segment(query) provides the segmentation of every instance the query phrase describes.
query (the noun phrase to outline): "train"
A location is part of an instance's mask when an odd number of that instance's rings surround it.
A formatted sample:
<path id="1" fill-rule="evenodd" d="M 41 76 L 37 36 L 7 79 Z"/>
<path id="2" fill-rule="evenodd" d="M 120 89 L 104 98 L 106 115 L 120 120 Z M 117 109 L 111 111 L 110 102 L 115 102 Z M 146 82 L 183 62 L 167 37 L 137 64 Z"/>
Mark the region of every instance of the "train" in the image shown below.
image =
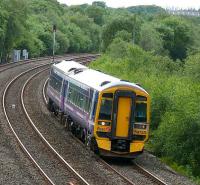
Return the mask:
<path id="1" fill-rule="evenodd" d="M 145 144 L 149 137 L 150 111 L 150 97 L 146 90 L 139 85 L 131 82 L 114 77 L 97 70 L 95 70 L 74 61 L 61 61 L 60 63 L 54 64 L 51 66 L 49 78 L 46 90 L 47 99 L 48 101 L 47 106 L 50 112 L 60 116 L 61 121 L 69 131 L 70 131 L 84 143 L 89 148 L 98 155 L 111 157 L 134 158 L 143 152 Z"/>

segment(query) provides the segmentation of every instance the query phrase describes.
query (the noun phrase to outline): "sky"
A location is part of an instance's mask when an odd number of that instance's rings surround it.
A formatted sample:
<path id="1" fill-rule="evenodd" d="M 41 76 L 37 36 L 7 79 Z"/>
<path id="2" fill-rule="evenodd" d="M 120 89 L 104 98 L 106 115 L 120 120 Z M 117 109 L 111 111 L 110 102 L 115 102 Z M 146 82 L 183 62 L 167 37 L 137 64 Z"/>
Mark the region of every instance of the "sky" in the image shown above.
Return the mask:
<path id="1" fill-rule="evenodd" d="M 139 5 L 155 5 L 160 6 L 164 8 L 170 8 L 174 7 L 179 8 L 192 8 L 199 9 L 200 7 L 200 0 L 102 0 L 107 3 L 106 4 L 107 6 L 116 8 L 119 7 L 125 7 Z M 61 3 L 63 3 L 69 5 L 76 5 L 88 3 L 88 4 L 92 4 L 93 1 L 96 1 L 94 0 L 57 0 Z"/>

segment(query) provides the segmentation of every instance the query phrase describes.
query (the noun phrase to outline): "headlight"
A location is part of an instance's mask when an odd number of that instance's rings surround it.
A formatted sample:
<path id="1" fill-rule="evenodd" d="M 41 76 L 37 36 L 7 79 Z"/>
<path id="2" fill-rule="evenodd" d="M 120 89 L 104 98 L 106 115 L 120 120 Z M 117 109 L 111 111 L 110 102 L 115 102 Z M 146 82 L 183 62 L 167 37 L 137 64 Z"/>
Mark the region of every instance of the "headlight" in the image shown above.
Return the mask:
<path id="1" fill-rule="evenodd" d="M 99 120 L 98 125 L 105 126 L 110 126 L 111 123 L 109 122 L 100 121 Z"/>

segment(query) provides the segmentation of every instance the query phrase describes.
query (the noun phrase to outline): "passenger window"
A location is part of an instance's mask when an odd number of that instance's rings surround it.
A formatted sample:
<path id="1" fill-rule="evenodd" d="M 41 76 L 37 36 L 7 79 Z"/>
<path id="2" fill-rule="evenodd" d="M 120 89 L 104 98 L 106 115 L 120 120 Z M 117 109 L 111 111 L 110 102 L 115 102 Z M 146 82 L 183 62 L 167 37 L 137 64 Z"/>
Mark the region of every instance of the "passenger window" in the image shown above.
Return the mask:
<path id="1" fill-rule="evenodd" d="M 89 99 L 87 96 L 84 103 L 84 108 L 86 112 L 89 112 L 90 110 L 90 106 L 92 99 Z"/>
<path id="2" fill-rule="evenodd" d="M 87 95 L 88 92 L 85 90 L 71 83 L 69 85 L 68 98 L 67 100 L 75 105 L 81 109 L 87 112 L 89 112 L 90 104 L 89 97 Z"/>
<path id="3" fill-rule="evenodd" d="M 50 77 L 49 85 L 55 89 L 56 91 L 60 92 L 62 84 L 62 80 L 63 80 L 61 77 L 56 74 L 52 72 L 51 76 Z"/>
<path id="4" fill-rule="evenodd" d="M 71 101 L 72 101 L 72 90 L 73 89 L 69 88 L 68 95 L 68 100 Z"/>

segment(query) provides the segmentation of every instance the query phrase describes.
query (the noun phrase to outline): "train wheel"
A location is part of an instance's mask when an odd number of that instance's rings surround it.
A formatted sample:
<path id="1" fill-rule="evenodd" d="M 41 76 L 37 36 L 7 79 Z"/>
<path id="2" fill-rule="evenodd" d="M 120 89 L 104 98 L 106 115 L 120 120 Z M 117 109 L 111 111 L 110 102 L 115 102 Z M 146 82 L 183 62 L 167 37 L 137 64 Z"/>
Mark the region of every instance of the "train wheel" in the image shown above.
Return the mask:
<path id="1" fill-rule="evenodd" d="M 85 129 L 81 129 L 81 133 L 80 138 L 83 143 L 87 142 L 86 141 L 86 134 L 84 133 L 86 133 Z"/>
<path id="2" fill-rule="evenodd" d="M 80 139 L 81 139 L 81 129 L 79 125 L 76 125 L 75 128 L 75 136 Z"/>
<path id="3" fill-rule="evenodd" d="M 91 134 L 87 134 L 85 143 L 86 147 L 86 148 L 91 150 L 96 154 L 98 154 L 99 153 L 98 148 L 97 142 L 96 141 L 94 137 L 91 137 Z"/>
<path id="4" fill-rule="evenodd" d="M 60 123 L 63 125 L 65 122 L 65 117 L 63 111 L 60 116 Z"/>
<path id="5" fill-rule="evenodd" d="M 54 115 L 57 116 L 58 116 L 58 111 L 54 109 Z"/>
<path id="6" fill-rule="evenodd" d="M 64 122 L 64 129 L 65 127 L 68 132 L 69 130 L 69 123 L 67 119 L 65 119 Z"/>
<path id="7" fill-rule="evenodd" d="M 64 127 L 65 127 L 67 131 L 71 131 L 70 128 L 70 126 L 71 120 L 69 116 L 65 116 L 67 117 L 63 117 L 65 118 L 64 121 Z"/>
<path id="8" fill-rule="evenodd" d="M 99 154 L 98 146 L 96 141 L 94 137 L 91 138 L 90 148 L 95 154 Z"/>
<path id="9" fill-rule="evenodd" d="M 85 145 L 87 149 L 90 149 L 91 139 L 91 138 L 90 134 L 87 133 L 85 137 Z"/>
<path id="10" fill-rule="evenodd" d="M 76 130 L 75 125 L 73 121 L 72 120 L 69 124 L 69 129 L 72 133 L 74 136 L 76 134 Z"/>

